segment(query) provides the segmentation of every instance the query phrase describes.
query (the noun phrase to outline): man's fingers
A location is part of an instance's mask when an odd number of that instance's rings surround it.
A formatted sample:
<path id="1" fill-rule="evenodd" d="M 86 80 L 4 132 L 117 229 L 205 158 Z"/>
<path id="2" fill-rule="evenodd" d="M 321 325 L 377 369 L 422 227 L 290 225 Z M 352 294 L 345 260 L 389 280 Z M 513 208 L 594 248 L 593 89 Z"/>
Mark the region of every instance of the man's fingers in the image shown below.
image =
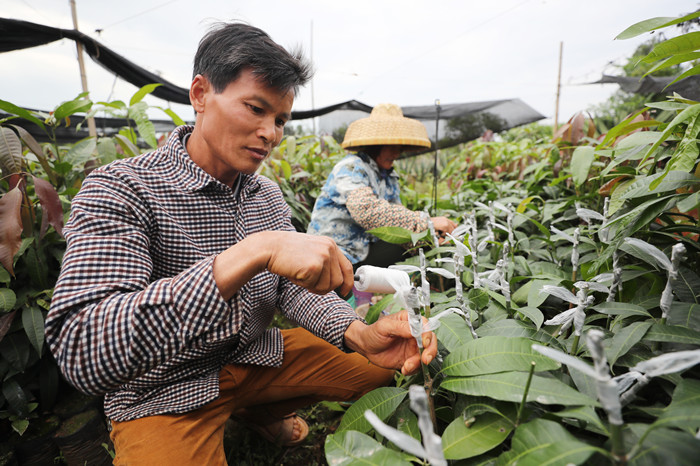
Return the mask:
<path id="1" fill-rule="evenodd" d="M 341 297 L 347 296 L 352 290 L 354 283 L 354 275 L 352 263 L 348 260 L 338 247 L 337 250 L 342 277 L 342 282 L 340 286 Z"/>
<path id="2" fill-rule="evenodd" d="M 417 373 L 420 367 L 420 359 L 418 355 L 415 355 L 405 360 L 403 365 L 401 369 L 402 374 L 407 376 Z"/>

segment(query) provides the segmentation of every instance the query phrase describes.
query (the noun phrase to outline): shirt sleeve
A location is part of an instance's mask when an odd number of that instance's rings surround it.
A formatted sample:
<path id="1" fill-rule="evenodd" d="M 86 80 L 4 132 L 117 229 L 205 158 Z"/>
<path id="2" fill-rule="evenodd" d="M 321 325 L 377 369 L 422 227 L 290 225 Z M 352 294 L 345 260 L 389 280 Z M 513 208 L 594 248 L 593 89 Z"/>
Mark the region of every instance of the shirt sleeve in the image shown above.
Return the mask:
<path id="1" fill-rule="evenodd" d="M 393 204 L 376 196 L 370 187 L 360 187 L 348 193 L 347 198 L 346 206 L 353 219 L 366 230 L 386 226 L 390 226 L 401 227 L 415 232 L 424 231 L 427 227 L 427 221 L 421 218 L 421 213 L 412 211 L 400 204 Z"/>
<path id="2" fill-rule="evenodd" d="M 153 245 L 149 239 L 147 213 L 137 211 L 135 194 L 116 178 L 97 176 L 84 182 L 80 193 L 73 201 L 70 219 L 66 226 L 67 249 L 46 322 L 46 339 L 62 371 L 70 383 L 85 393 L 100 394 L 113 390 L 177 354 L 184 346 L 214 326 L 236 309 L 222 298 L 214 280 L 212 268 L 213 256 L 202 259 L 175 276 L 151 281 L 153 266 L 149 250 Z"/>

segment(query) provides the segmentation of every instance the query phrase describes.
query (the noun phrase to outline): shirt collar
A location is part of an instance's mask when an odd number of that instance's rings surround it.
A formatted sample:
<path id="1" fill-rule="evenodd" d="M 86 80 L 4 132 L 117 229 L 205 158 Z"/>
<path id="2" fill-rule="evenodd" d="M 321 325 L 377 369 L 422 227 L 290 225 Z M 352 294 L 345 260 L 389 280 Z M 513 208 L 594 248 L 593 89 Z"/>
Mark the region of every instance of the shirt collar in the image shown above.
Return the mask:
<path id="1" fill-rule="evenodd" d="M 235 183 L 233 189 L 222 183 L 213 177 L 192 161 L 187 151 L 185 144 L 187 139 L 192 133 L 194 126 L 188 125 L 175 128 L 169 137 L 164 147 L 164 151 L 168 158 L 175 166 L 176 171 L 179 175 L 178 183 L 187 191 L 195 192 L 205 190 L 206 188 L 227 191 L 232 191 L 236 197 L 240 191 L 251 192 L 259 187 L 259 182 L 256 175 L 239 174 Z"/>
<path id="2" fill-rule="evenodd" d="M 375 160 L 366 153 L 361 151 L 356 154 L 375 171 L 379 174 L 380 178 L 384 180 L 391 177 L 395 178 L 399 176 L 395 172 L 393 166 L 391 169 L 387 170 L 379 167 Z"/>

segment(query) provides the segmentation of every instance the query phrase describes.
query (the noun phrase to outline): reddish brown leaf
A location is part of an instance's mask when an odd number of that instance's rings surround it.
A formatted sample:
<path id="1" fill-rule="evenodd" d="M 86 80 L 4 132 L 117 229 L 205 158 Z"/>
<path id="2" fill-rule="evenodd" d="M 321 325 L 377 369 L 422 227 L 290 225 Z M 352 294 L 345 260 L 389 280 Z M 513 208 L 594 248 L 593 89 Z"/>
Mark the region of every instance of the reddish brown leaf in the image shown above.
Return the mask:
<path id="1" fill-rule="evenodd" d="M 561 125 L 553 135 L 552 140 L 554 142 L 564 139 L 564 135 L 569 131 L 571 127 L 570 123 L 566 123 L 562 125 Z"/>
<path id="2" fill-rule="evenodd" d="M 630 177 L 630 175 L 621 175 L 607 182 L 599 188 L 598 193 L 603 196 L 610 196 L 612 191 L 616 184 Z"/>
<path id="3" fill-rule="evenodd" d="M 571 125 L 571 133 L 569 141 L 574 145 L 578 144 L 578 143 L 585 133 L 585 125 L 586 121 L 583 113 L 577 113 L 573 118 Z"/>
<path id="4" fill-rule="evenodd" d="M 14 317 L 17 311 L 16 310 L 7 314 L 0 316 L 0 342 L 7 333 L 12 323 Z"/>
<path id="5" fill-rule="evenodd" d="M 18 251 L 21 245 L 22 222 L 20 213 L 22 201 L 22 194 L 18 186 L 4 194 L 0 199 L 0 264 L 14 277 L 13 264 L 13 260 L 14 256 Z"/>
<path id="6" fill-rule="evenodd" d="M 36 194 L 41 204 L 43 213 L 42 218 L 42 223 L 40 233 L 40 237 L 44 237 L 49 225 L 53 226 L 56 231 L 62 236 L 63 220 L 63 211 L 58 194 L 54 187 L 47 181 L 32 175 Z"/>

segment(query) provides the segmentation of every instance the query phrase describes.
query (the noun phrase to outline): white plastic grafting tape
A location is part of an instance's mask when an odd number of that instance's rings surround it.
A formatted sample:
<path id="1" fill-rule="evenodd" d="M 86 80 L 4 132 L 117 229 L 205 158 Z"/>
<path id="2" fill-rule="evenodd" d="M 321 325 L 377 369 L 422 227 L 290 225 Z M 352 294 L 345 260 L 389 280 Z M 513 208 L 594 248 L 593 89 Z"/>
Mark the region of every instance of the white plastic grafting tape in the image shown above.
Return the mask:
<path id="1" fill-rule="evenodd" d="M 355 288 L 360 291 L 367 292 L 385 294 L 392 294 L 403 288 L 411 286 L 410 279 L 407 273 L 403 271 L 365 265 L 358 268 L 355 273 Z"/>

